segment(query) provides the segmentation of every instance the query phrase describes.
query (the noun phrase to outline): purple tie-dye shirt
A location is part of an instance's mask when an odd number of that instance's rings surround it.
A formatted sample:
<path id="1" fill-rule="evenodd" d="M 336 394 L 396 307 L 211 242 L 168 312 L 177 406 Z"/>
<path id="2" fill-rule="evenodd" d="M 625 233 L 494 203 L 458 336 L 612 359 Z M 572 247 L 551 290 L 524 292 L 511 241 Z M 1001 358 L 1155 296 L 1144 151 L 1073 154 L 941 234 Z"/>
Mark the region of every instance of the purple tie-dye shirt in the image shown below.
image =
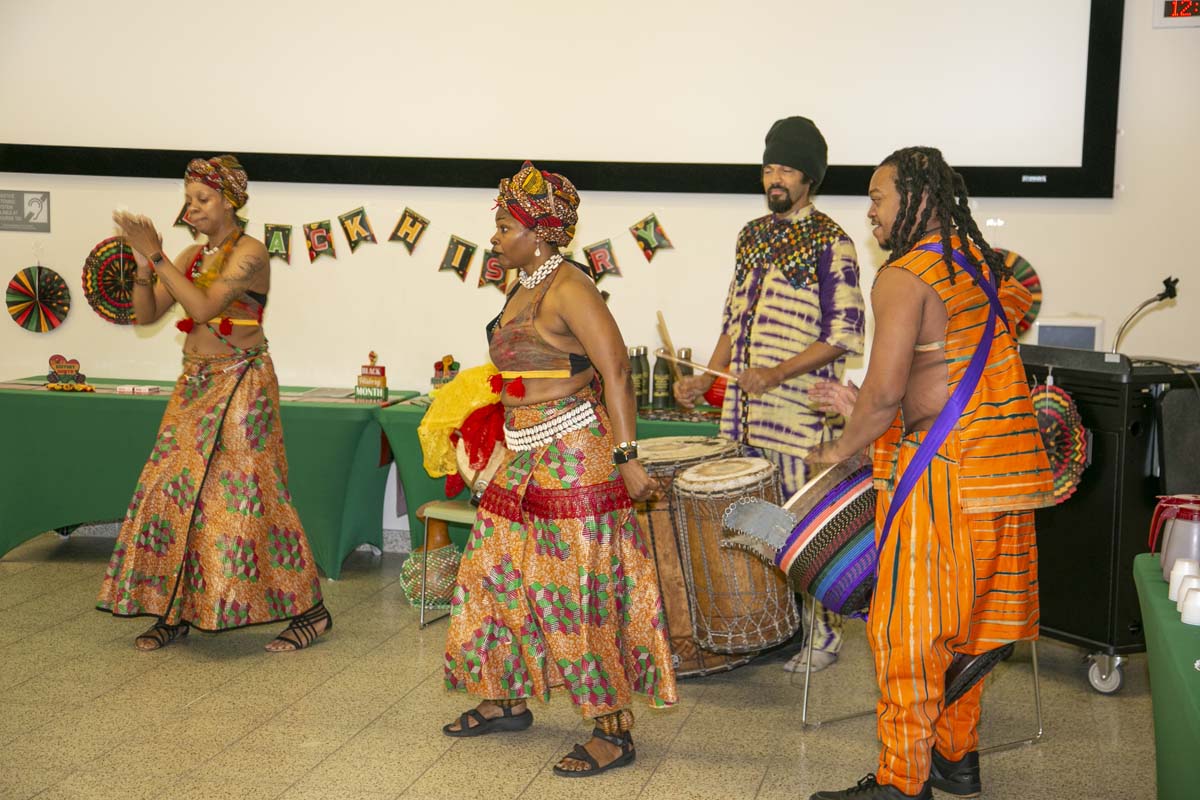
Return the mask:
<path id="1" fill-rule="evenodd" d="M 772 214 L 751 221 L 739 232 L 735 273 L 726 298 L 722 332 L 729 337 L 732 347 L 731 371 L 737 373 L 752 367 L 770 368 L 800 353 L 817 341 L 844 349 L 849 356 L 863 353 L 865 313 L 854 244 L 837 223 L 811 205 L 785 218 Z M 801 457 L 823 440 L 826 429 L 826 415 L 811 408 L 807 390 L 821 379 L 841 380 L 845 357 L 807 374 L 794 377 L 764 395 L 751 397 L 732 384 L 725 393 L 720 433 L 742 443 Z"/>

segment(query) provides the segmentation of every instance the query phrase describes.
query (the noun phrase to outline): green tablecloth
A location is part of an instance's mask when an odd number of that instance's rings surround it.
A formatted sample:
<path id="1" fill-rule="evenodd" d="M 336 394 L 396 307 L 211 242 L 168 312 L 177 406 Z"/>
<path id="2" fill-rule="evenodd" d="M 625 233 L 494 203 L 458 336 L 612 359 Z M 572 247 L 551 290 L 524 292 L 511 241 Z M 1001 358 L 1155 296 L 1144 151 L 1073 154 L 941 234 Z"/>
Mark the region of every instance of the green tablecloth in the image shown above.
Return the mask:
<path id="1" fill-rule="evenodd" d="M 416 520 L 415 512 L 424 502 L 444 498 L 444 478 L 432 479 L 424 470 L 417 430 L 425 411 L 424 407 L 417 406 L 395 405 L 379 410 L 379 420 L 393 450 L 407 508 L 413 548 L 420 546 L 424 540 L 424 526 Z M 640 439 L 680 435 L 716 435 L 718 426 L 716 422 L 665 421 L 638 419 L 636 436 Z M 459 526 L 451 526 L 451 540 L 461 549 L 470 531 Z"/>
<path id="2" fill-rule="evenodd" d="M 1156 744 L 1158 800 L 1190 800 L 1200 795 L 1200 627 L 1183 624 L 1174 602 L 1167 599 L 1168 585 L 1162 578 L 1159 555 L 1144 553 L 1134 559 L 1134 574 L 1142 615 L 1148 655 Z"/>
<path id="3" fill-rule="evenodd" d="M 0 555 L 43 531 L 89 522 L 118 520 L 123 516 L 138 476 L 151 448 L 168 399 L 171 383 L 92 379 L 95 385 L 118 383 L 156 383 L 166 389 L 158 395 L 127 395 L 53 392 L 34 390 L 0 390 L 0 438 L 5 456 L 0 460 Z M 318 565 L 330 578 L 339 578 L 342 560 L 359 544 L 382 545 L 382 505 L 388 469 L 379 466 L 380 436 L 377 405 L 283 401 L 281 415 L 290 471 L 289 486 Z"/>

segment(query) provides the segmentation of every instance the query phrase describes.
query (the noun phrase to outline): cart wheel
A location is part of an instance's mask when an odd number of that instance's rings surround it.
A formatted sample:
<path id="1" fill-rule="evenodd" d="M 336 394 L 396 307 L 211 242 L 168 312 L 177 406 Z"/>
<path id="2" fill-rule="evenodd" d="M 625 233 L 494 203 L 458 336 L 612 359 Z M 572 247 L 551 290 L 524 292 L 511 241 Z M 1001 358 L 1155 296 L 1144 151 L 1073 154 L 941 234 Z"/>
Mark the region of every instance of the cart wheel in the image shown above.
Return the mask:
<path id="1" fill-rule="evenodd" d="M 1119 691 L 1123 684 L 1123 673 L 1120 666 L 1114 667 L 1109 673 L 1107 677 L 1103 679 L 1099 663 L 1093 662 L 1088 669 L 1088 680 L 1093 689 L 1102 694 L 1113 694 Z"/>

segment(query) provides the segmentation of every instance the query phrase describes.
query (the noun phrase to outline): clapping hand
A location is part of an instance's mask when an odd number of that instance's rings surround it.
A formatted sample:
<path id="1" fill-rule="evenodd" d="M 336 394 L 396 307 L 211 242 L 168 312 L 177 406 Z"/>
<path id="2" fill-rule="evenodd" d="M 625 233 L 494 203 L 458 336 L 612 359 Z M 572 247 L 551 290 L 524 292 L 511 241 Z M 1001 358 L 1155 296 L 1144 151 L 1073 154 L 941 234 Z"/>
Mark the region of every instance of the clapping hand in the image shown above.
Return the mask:
<path id="1" fill-rule="evenodd" d="M 141 215 L 135 215 L 122 211 L 115 211 L 112 218 L 120 230 L 122 235 L 133 249 L 145 258 L 149 258 L 161 250 L 162 238 L 156 229 L 152 221 Z"/>

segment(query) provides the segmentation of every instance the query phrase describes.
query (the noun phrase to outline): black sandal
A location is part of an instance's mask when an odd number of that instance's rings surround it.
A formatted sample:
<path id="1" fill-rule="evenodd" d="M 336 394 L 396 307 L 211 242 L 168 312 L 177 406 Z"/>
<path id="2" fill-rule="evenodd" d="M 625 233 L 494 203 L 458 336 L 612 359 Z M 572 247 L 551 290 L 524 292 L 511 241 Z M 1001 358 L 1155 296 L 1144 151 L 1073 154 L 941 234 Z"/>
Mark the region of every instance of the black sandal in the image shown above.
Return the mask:
<path id="1" fill-rule="evenodd" d="M 290 645 L 290 648 L 282 650 L 272 650 L 268 648 L 268 652 L 294 652 L 307 648 L 320 636 L 332 630 L 332 616 L 322 603 L 304 613 L 293 618 L 286 629 L 271 642 L 282 641 Z M 326 622 L 325 628 L 319 633 L 315 625 L 323 620 Z"/>
<path id="2" fill-rule="evenodd" d="M 1014 649 L 1014 643 L 1009 643 L 981 654 L 972 656 L 960 653 L 956 653 L 945 675 L 945 695 L 943 706 L 948 707 L 969 691 L 972 687 L 986 676 L 997 664 L 1011 656 Z"/>
<path id="3" fill-rule="evenodd" d="M 471 709 L 461 714 L 457 720 L 444 726 L 442 730 L 445 735 L 458 738 L 479 736 L 497 732 L 516 732 L 528 729 L 533 723 L 532 711 L 528 707 L 521 713 L 513 715 L 511 706 L 501 706 L 502 716 L 494 718 L 486 718 L 476 709 Z M 456 721 L 459 726 L 457 730 L 452 728 Z M 470 725 L 470 720 L 474 720 L 475 725 Z"/>
<path id="4" fill-rule="evenodd" d="M 178 639 L 186 638 L 190 627 L 186 622 L 175 625 L 168 625 L 160 619 L 147 631 L 135 638 L 135 647 L 139 650 L 145 652 L 151 652 L 162 648 Z M 154 645 L 150 647 L 140 647 L 137 643 L 144 640 L 150 642 Z"/>
<path id="5" fill-rule="evenodd" d="M 636 756 L 631 733 L 626 733 L 620 736 L 610 736 L 597 726 L 592 733 L 593 738 L 601 739 L 620 748 L 622 752 L 617 758 L 602 767 L 598 763 L 583 745 L 576 744 L 572 752 L 560 759 L 560 764 L 556 764 L 553 768 L 554 774 L 564 777 L 576 778 L 597 775 L 612 769 L 625 766 L 633 762 Z M 584 770 L 570 770 L 562 768 L 561 761 L 571 759 L 586 763 L 591 768 Z"/>

